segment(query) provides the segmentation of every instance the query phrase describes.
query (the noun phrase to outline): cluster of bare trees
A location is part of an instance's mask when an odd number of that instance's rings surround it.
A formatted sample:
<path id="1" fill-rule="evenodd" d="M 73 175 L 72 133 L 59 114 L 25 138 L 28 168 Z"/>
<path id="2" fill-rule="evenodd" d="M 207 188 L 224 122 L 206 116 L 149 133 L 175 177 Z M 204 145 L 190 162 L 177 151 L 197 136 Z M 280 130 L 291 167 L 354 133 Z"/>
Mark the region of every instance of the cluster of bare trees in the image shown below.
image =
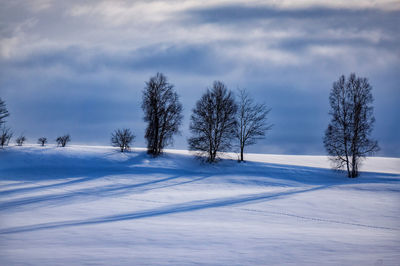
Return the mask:
<path id="1" fill-rule="evenodd" d="M 193 136 L 189 138 L 189 149 L 196 152 L 200 155 L 205 156 L 209 162 L 215 162 L 218 158 L 218 153 L 230 150 L 235 143 L 237 143 L 240 151 L 240 156 L 239 161 L 244 161 L 244 151 L 245 147 L 256 143 L 257 140 L 263 138 L 268 130 L 272 127 L 267 121 L 267 115 L 270 110 L 265 104 L 257 104 L 249 95 L 246 90 L 239 90 L 239 97 L 237 102 L 232 92 L 220 81 L 215 81 L 212 88 L 207 90 L 196 104 L 191 117 L 190 130 Z"/>
<path id="2" fill-rule="evenodd" d="M 197 102 L 191 116 L 190 129 L 192 135 L 188 140 L 189 149 L 195 152 L 209 162 L 215 162 L 218 158 L 218 153 L 230 150 L 236 141 L 240 154 L 239 161 L 244 161 L 244 151 L 247 146 L 255 144 L 258 140 L 263 138 L 272 126 L 267 120 L 268 115 L 271 110 L 264 104 L 256 103 L 245 90 L 240 90 L 237 101 L 232 92 L 220 81 L 215 81 L 211 89 L 207 90 Z M 374 122 L 372 102 L 371 86 L 366 78 L 359 78 L 352 74 L 347 79 L 343 76 L 334 84 L 330 97 L 331 112 L 332 119 L 325 133 L 324 144 L 327 151 L 336 168 L 341 169 L 345 166 L 349 177 L 357 177 L 360 161 L 367 155 L 371 155 L 379 149 L 376 141 L 370 138 Z M 148 145 L 148 153 L 158 156 L 171 139 L 173 135 L 178 133 L 182 118 L 182 108 L 177 95 L 173 90 L 173 85 L 169 83 L 163 74 L 158 73 L 148 82 L 143 94 L 143 100 L 142 107 L 145 113 L 144 120 L 149 123 L 145 135 Z"/>
<path id="3" fill-rule="evenodd" d="M 215 162 L 218 158 L 220 152 L 227 151 L 233 146 L 235 138 L 238 141 L 241 152 L 241 156 L 240 160 L 243 161 L 243 153 L 245 146 L 250 145 L 255 143 L 257 139 L 263 138 L 265 134 L 271 127 L 267 122 L 267 116 L 269 109 L 263 104 L 257 104 L 253 101 L 245 90 L 240 91 L 239 103 L 237 102 L 232 92 L 220 81 L 215 81 L 211 89 L 207 89 L 205 93 L 196 104 L 191 116 L 190 130 L 192 135 L 188 140 L 189 149 L 195 152 L 209 162 Z M 148 153 L 157 156 L 162 153 L 163 149 L 172 142 L 173 135 L 178 134 L 182 119 L 182 107 L 177 94 L 173 89 L 173 85 L 168 82 L 166 77 L 162 73 L 158 73 L 149 79 L 143 92 L 143 97 L 142 108 L 145 114 L 144 121 L 148 123 L 145 136 L 147 143 Z M 242 112 L 237 112 L 239 108 Z"/>
<path id="4" fill-rule="evenodd" d="M 267 121 L 267 115 L 270 111 L 265 104 L 256 104 L 245 90 L 239 90 L 239 98 L 237 102 L 232 92 L 220 81 L 215 81 L 211 89 L 207 89 L 205 93 L 197 103 L 191 116 L 190 130 L 192 135 L 188 140 L 189 149 L 195 152 L 200 158 L 204 158 L 209 162 L 215 162 L 219 157 L 220 152 L 229 151 L 236 141 L 241 153 L 240 161 L 244 160 L 243 154 L 246 146 L 255 144 L 257 140 L 263 138 L 271 126 Z M 179 129 L 183 118 L 182 112 L 183 108 L 173 84 L 169 83 L 166 76 L 161 73 L 157 74 L 149 79 L 143 91 L 142 106 L 144 113 L 144 120 L 147 124 L 145 135 L 148 153 L 155 157 L 161 155 L 165 147 L 172 143 L 173 136 L 180 133 Z M 112 145 L 120 148 L 121 152 L 127 151 L 135 136 L 128 129 L 119 129 L 112 133 L 111 140 Z"/>
<path id="5" fill-rule="evenodd" d="M 211 88 L 207 88 L 192 110 L 190 125 L 191 136 L 188 140 L 189 149 L 210 163 L 218 160 L 220 153 L 231 150 L 233 146 L 237 147 L 240 154 L 239 161 L 244 161 L 244 154 L 245 148 L 263 138 L 272 126 L 267 120 L 270 109 L 264 104 L 256 103 L 244 89 L 238 91 L 238 97 L 220 81 L 215 81 Z M 360 163 L 366 155 L 371 155 L 379 149 L 377 142 L 370 137 L 372 132 L 375 119 L 373 113 L 371 87 L 367 79 L 352 74 L 347 78 L 342 76 L 333 85 L 329 98 L 331 120 L 325 133 L 324 146 L 336 169 L 346 169 L 349 177 L 357 177 Z M 147 124 L 145 135 L 148 153 L 155 157 L 160 155 L 167 146 L 172 144 L 174 135 L 178 134 L 183 118 L 182 112 L 183 108 L 173 84 L 169 83 L 165 75 L 158 73 L 149 79 L 143 91 L 142 106 L 144 113 L 144 120 Z M 134 134 L 127 128 L 115 130 L 111 136 L 111 142 L 113 146 L 119 147 L 121 152 L 129 150 L 135 138 Z M 5 118 L 10 115 L 4 102 L 0 97 L 0 146 L 2 147 L 8 144 L 13 134 L 11 130 L 5 126 Z M 70 134 L 57 137 L 56 141 L 58 146 L 64 147 L 71 141 Z M 22 135 L 16 139 L 17 145 L 22 146 L 27 138 Z M 47 137 L 40 137 L 37 142 L 43 146 L 47 143 Z"/>

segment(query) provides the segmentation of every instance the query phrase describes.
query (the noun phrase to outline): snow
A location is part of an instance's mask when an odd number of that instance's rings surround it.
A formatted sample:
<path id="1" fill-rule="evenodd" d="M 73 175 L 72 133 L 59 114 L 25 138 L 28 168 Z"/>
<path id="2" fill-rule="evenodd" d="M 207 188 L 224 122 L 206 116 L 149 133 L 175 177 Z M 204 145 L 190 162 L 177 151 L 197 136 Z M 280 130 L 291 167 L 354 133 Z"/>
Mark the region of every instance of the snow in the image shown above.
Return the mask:
<path id="1" fill-rule="evenodd" d="M 248 154 L 246 163 L 236 163 L 236 154 L 226 154 L 220 163 L 209 165 L 198 161 L 186 151 L 168 150 L 162 157 L 154 159 L 148 156 L 142 148 L 123 154 L 110 147 L 91 146 L 43 147 L 29 145 L 21 147 L 10 147 L 0 151 L 0 265 L 85 265 L 89 264 L 118 265 L 189 265 L 193 264 L 238 265 L 400 265 L 400 158 L 371 157 L 365 160 L 360 178 L 350 179 L 343 174 L 329 169 L 329 162 L 325 156 L 303 156 Z"/>

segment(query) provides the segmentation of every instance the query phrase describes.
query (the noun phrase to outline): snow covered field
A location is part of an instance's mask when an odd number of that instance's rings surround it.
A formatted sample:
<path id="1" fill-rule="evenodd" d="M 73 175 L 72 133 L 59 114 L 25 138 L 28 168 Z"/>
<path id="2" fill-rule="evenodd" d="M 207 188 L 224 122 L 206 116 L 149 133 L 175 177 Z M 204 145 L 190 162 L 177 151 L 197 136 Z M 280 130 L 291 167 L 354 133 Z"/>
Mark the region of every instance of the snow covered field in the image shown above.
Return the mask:
<path id="1" fill-rule="evenodd" d="M 9 147 L 0 152 L 0 265 L 138 265 L 161 264 L 182 265 L 195 264 L 230 265 L 400 265 L 400 158 L 368 158 L 358 179 L 349 179 L 344 174 L 329 170 L 329 162 L 322 156 L 249 155 L 247 163 L 237 164 L 235 154 L 228 155 L 232 160 L 227 159 L 216 165 L 202 164 L 184 151 L 170 151 L 158 159 L 149 158 L 143 150 L 136 149 L 124 155 L 109 147 L 72 146 L 64 148 L 44 147 L 33 146 Z"/>

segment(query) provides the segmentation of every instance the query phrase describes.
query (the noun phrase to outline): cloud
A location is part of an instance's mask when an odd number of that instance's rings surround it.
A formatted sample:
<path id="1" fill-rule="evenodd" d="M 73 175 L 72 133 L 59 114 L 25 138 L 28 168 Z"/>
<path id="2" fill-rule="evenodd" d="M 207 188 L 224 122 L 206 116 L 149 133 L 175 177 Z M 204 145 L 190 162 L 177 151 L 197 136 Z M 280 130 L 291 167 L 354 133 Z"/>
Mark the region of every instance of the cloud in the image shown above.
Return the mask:
<path id="1" fill-rule="evenodd" d="M 40 69 L 43 71 L 54 69 L 58 67 L 67 72 L 73 72 L 83 74 L 97 72 L 106 69 L 113 71 L 139 71 L 154 70 L 185 73 L 195 73 L 199 75 L 204 75 L 212 73 L 217 74 L 223 72 L 229 71 L 229 63 L 228 59 L 221 58 L 212 47 L 205 45 L 191 45 L 187 46 L 179 45 L 166 45 L 160 44 L 137 49 L 123 53 L 115 53 L 111 51 L 96 49 L 90 49 L 74 46 L 62 49 L 40 50 L 23 57 L 7 59 L 0 62 L 3 68 L 24 69 Z"/>
<path id="2" fill-rule="evenodd" d="M 270 29 L 274 31 L 281 30 L 281 32 L 290 32 L 290 35 L 272 36 L 272 38 L 287 39 L 305 38 L 322 40 L 324 37 L 328 41 L 340 41 L 357 40 L 375 44 L 381 41 L 390 41 L 399 42 L 399 35 L 398 26 L 400 23 L 400 10 L 388 11 L 373 9 L 341 9 L 321 7 L 316 7 L 304 9 L 284 9 L 259 5 L 260 6 L 238 5 L 220 5 L 222 6 L 198 8 L 185 11 L 188 19 L 188 23 L 199 23 L 197 24 L 212 23 L 219 26 L 226 25 L 227 30 L 234 26 L 241 33 L 243 29 L 252 31 L 256 28 L 265 33 L 263 37 L 268 40 Z"/>
<path id="3" fill-rule="evenodd" d="M 360 27 L 365 26 L 369 26 L 373 23 L 369 19 L 378 20 L 382 23 L 376 26 L 384 26 L 394 30 L 396 25 L 391 25 L 391 23 L 399 20 L 398 15 L 400 10 L 384 10 L 364 8 L 342 8 L 322 7 L 320 6 L 308 8 L 285 8 L 273 7 L 265 5 L 242 5 L 224 5 L 191 9 L 186 11 L 192 15 L 205 22 L 212 23 L 230 23 L 240 21 L 250 21 L 266 19 L 282 19 L 313 20 L 317 19 L 321 21 L 328 21 L 333 19 L 337 20 L 336 25 L 346 24 Z"/>
<path id="4" fill-rule="evenodd" d="M 175 141 L 176 147 L 185 148 L 191 109 L 204 90 L 215 80 L 222 80 L 232 89 L 245 86 L 259 102 L 265 102 L 272 107 L 270 121 L 276 125 L 265 140 L 249 150 L 262 153 L 267 146 L 286 153 L 324 153 L 321 142 L 322 135 L 328 121 L 328 95 L 333 82 L 342 74 L 353 72 L 370 78 L 376 100 L 377 127 L 374 132 L 384 148 L 381 154 L 399 154 L 398 124 L 395 116 L 399 111 L 397 103 L 400 99 L 398 91 L 400 64 L 399 7 L 386 0 L 374 4 L 370 1 L 251 1 L 155 1 L 67 1 L 33 0 L 28 3 L 18 1 L 3 1 L 0 11 L 0 94 L 6 101 L 11 113 L 9 123 L 16 132 L 24 131 L 34 136 L 47 132 L 54 135 L 70 131 L 75 142 L 108 144 L 109 133 L 117 127 L 130 127 L 137 132 L 139 146 L 145 145 L 140 133 L 144 126 L 140 107 L 141 91 L 149 77 L 159 71 L 167 75 L 181 96 L 185 111 L 185 119 L 182 136 Z"/>

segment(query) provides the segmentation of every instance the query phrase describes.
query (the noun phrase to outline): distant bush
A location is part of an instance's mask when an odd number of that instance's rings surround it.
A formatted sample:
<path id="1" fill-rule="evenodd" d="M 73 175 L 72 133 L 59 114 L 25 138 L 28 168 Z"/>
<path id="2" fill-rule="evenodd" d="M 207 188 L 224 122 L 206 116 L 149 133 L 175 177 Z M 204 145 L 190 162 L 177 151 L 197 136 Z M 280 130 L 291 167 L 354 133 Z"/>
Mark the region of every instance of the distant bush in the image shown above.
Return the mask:
<path id="1" fill-rule="evenodd" d="M 16 139 L 16 143 L 18 146 L 22 146 L 25 141 L 26 141 L 26 137 L 22 135 Z"/>
<path id="2" fill-rule="evenodd" d="M 46 137 L 42 137 L 38 139 L 38 144 L 42 144 L 40 145 L 43 146 L 47 143 L 47 138 Z"/>
<path id="3" fill-rule="evenodd" d="M 116 129 L 113 134 L 112 132 L 111 142 L 113 146 L 118 147 L 119 147 L 121 152 L 123 152 L 130 149 L 130 145 L 133 141 L 135 137 L 133 133 L 131 133 L 130 129 Z"/>
<path id="4" fill-rule="evenodd" d="M 0 145 L 3 149 L 3 147 L 8 145 L 10 140 L 11 139 L 13 134 L 10 128 L 3 126 L 0 131 Z"/>
<path id="5" fill-rule="evenodd" d="M 68 133 L 67 135 L 61 136 L 56 139 L 57 145 L 58 146 L 65 147 L 67 143 L 71 141 L 70 135 Z"/>

